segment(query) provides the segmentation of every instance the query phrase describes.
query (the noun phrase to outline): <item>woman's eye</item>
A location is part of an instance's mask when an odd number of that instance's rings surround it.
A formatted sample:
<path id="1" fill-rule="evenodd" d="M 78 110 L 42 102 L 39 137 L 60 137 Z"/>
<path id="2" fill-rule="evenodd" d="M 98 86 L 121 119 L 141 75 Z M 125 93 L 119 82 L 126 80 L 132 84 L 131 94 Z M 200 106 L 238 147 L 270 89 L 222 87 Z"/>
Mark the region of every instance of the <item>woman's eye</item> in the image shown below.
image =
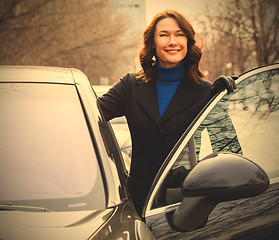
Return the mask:
<path id="1" fill-rule="evenodd" d="M 166 34 L 160 34 L 160 37 L 166 37 L 168 35 Z"/>

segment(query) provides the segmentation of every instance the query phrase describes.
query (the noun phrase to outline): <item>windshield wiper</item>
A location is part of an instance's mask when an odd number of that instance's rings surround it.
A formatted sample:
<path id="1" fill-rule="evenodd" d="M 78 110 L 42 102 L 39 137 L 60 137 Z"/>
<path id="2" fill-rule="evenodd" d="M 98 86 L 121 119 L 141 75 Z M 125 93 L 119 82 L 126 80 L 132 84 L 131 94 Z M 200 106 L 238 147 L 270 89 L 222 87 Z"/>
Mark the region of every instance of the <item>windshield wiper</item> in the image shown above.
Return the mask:
<path id="1" fill-rule="evenodd" d="M 0 204 L 0 211 L 22 211 L 39 212 L 47 212 L 52 211 L 46 208 L 41 207 L 27 206 L 15 205 L 11 203 L 8 203 L 4 204 Z"/>

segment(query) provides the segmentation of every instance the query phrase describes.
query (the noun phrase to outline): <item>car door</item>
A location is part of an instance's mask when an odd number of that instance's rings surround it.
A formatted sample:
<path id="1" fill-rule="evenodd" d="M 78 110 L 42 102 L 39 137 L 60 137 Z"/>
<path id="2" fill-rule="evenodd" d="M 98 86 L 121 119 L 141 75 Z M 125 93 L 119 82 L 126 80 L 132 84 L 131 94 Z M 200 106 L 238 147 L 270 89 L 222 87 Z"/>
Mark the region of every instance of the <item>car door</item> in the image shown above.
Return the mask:
<path id="1" fill-rule="evenodd" d="M 241 75 L 237 81 L 237 89 L 231 94 L 227 94 L 225 90 L 213 98 L 185 132 L 164 163 L 155 180 L 147 202 L 145 214 L 148 225 L 157 239 L 250 239 L 272 239 L 279 234 L 279 156 L 279 63 L 253 70 Z M 182 200 L 181 187 L 185 179 L 191 170 L 211 153 L 227 152 L 240 155 L 251 160 L 266 172 L 270 180 L 270 186 L 266 191 L 258 196 L 220 203 L 215 208 L 211 213 L 205 226 L 197 230 L 186 232 L 177 232 L 168 225 L 169 217 L 177 208 Z M 209 175 L 208 179 L 215 178 Z"/>

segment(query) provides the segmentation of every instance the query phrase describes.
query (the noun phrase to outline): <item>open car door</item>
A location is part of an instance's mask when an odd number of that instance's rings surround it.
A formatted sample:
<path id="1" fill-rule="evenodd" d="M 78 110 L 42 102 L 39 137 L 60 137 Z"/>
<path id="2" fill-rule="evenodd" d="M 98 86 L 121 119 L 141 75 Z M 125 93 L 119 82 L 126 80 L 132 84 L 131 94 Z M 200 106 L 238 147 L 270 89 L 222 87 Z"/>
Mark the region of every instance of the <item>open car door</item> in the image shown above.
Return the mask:
<path id="1" fill-rule="evenodd" d="M 176 230 L 181 231 L 178 238 L 189 239 L 197 236 L 201 239 L 210 239 L 221 235 L 233 239 L 255 231 L 259 234 L 263 234 L 267 238 L 277 234 L 272 229 L 278 229 L 279 217 L 279 137 L 279 64 L 274 64 L 269 66 L 258 68 L 241 75 L 236 82 L 238 88 L 231 94 L 227 94 L 226 90 L 216 95 L 199 114 L 182 136 L 163 164 L 155 179 L 145 205 L 143 215 L 156 238 L 167 239 L 178 236 Z"/>

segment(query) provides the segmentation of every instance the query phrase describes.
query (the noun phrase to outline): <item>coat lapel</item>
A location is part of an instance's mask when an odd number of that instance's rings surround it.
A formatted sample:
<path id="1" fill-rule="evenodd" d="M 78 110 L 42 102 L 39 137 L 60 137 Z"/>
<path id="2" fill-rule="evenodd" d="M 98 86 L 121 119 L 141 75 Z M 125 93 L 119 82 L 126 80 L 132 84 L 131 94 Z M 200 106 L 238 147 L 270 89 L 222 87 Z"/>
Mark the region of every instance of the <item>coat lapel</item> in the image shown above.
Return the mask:
<path id="1" fill-rule="evenodd" d="M 140 84 L 137 88 L 136 93 L 136 99 L 137 101 L 145 111 L 156 123 L 160 128 L 160 117 L 158 107 L 157 94 L 156 90 L 156 86 L 155 81 L 150 80 L 149 82 Z"/>
<path id="2" fill-rule="evenodd" d="M 180 84 L 177 90 L 169 104 L 166 109 L 161 119 L 162 123 L 166 121 L 174 115 L 183 111 L 193 105 L 197 100 L 197 95 L 195 91 L 193 86 L 188 79 L 183 79 Z"/>
<path id="3" fill-rule="evenodd" d="M 137 101 L 141 106 L 147 113 L 156 123 L 160 127 L 162 123 L 166 121 L 176 114 L 181 112 L 193 105 L 197 100 L 197 95 L 195 89 L 188 79 L 183 79 L 177 90 L 165 111 L 162 117 L 160 119 L 157 97 L 156 85 L 155 81 L 151 81 L 139 85 L 136 91 L 136 97 Z"/>

